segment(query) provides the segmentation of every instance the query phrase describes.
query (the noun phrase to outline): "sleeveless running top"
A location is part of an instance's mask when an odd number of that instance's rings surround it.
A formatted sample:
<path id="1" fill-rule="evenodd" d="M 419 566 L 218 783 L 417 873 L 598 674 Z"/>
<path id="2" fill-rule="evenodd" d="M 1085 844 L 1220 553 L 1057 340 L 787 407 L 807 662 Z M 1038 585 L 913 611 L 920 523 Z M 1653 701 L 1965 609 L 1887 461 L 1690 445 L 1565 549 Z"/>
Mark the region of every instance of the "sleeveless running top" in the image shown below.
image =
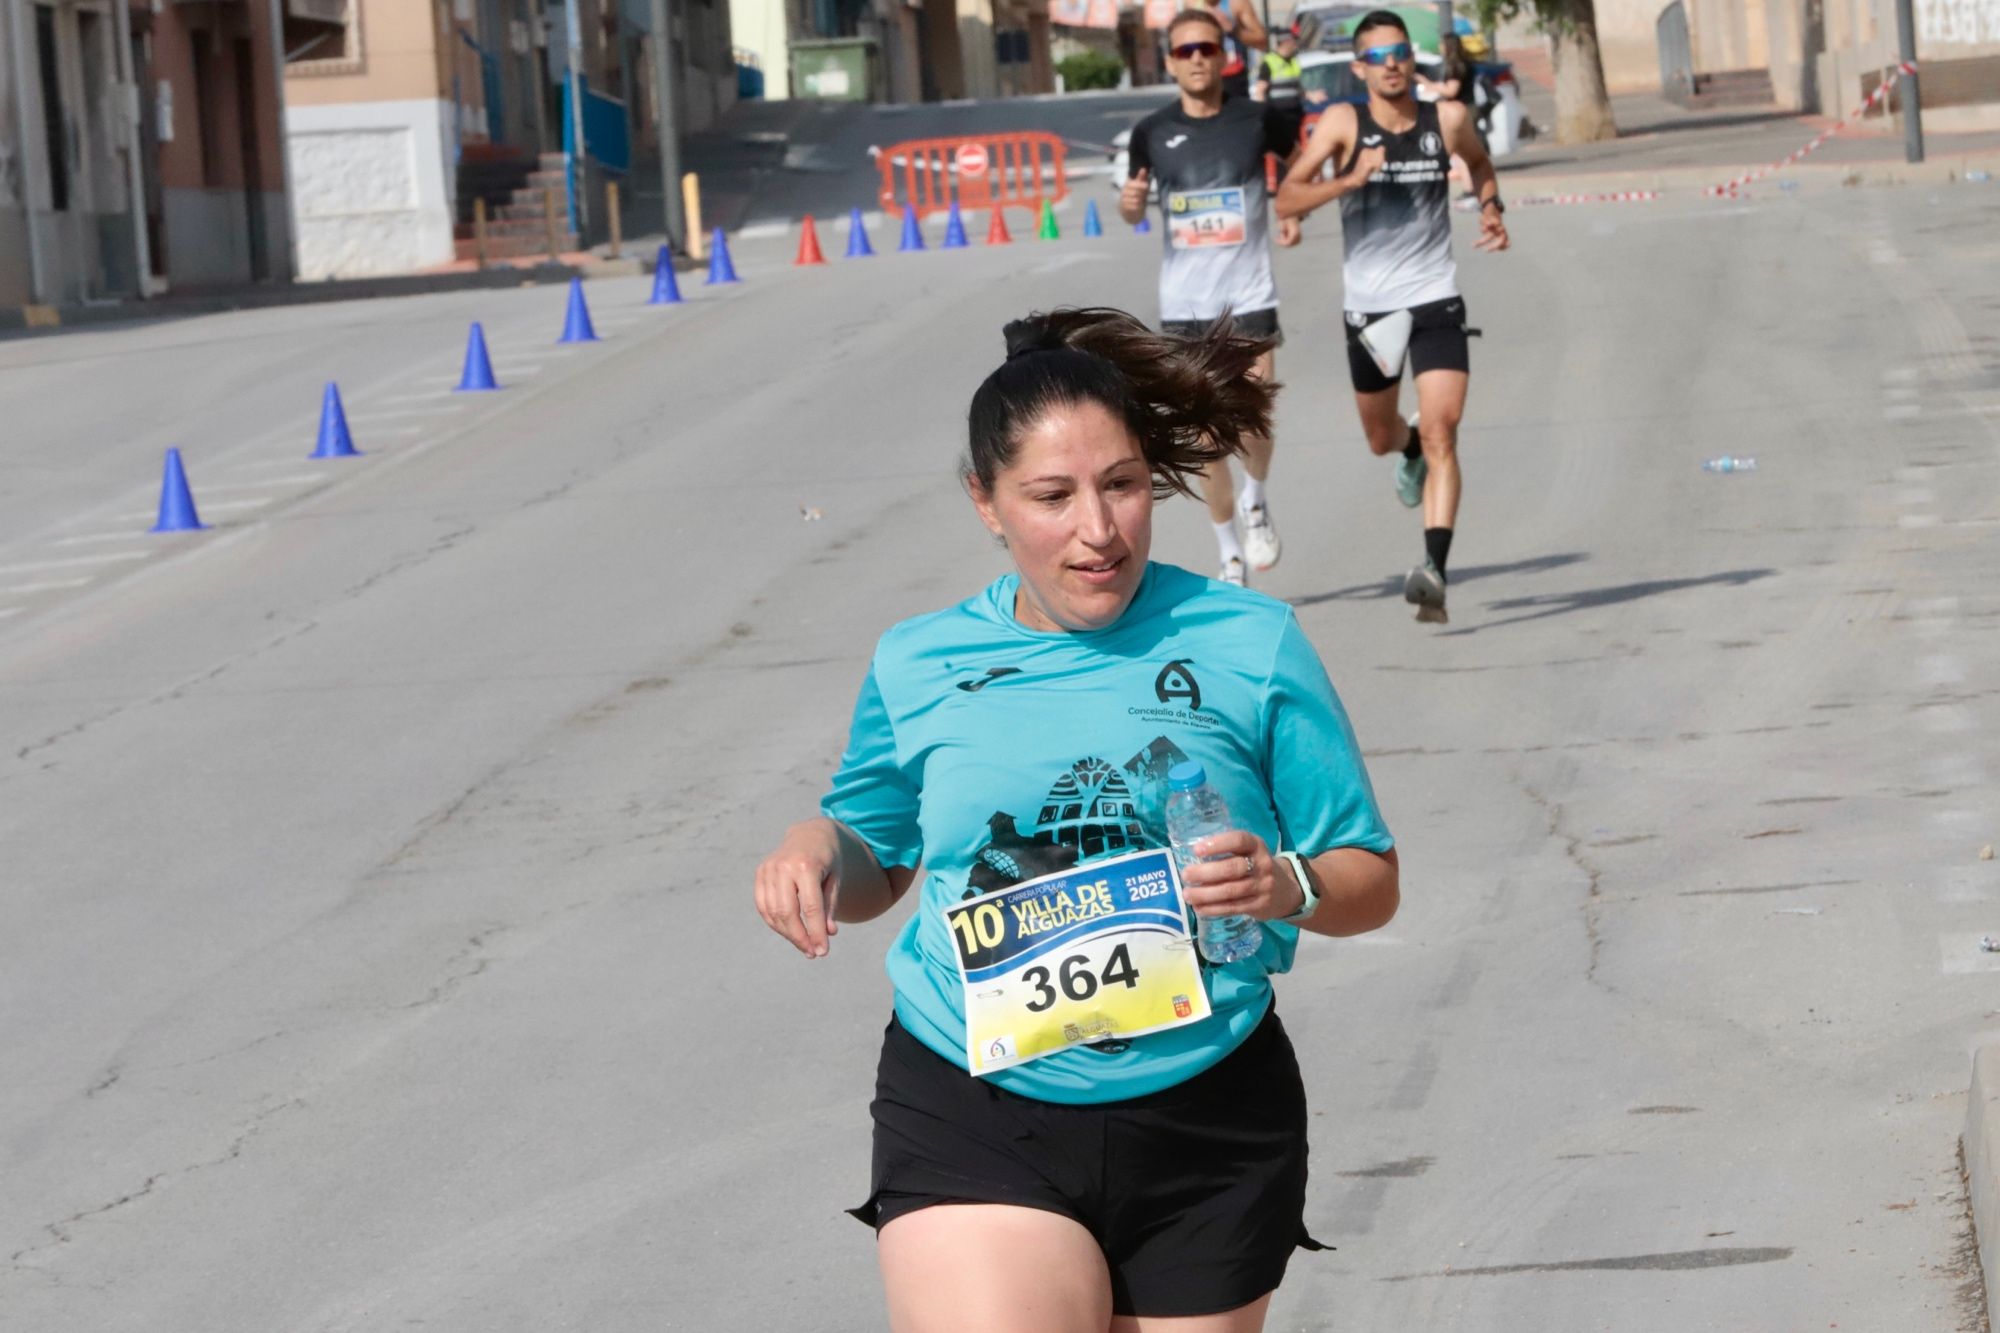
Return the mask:
<path id="1" fill-rule="evenodd" d="M 1342 170 L 1349 170 L 1362 148 L 1382 144 L 1387 152 L 1384 165 L 1363 188 L 1340 198 L 1344 245 L 1344 309 L 1374 315 L 1459 296 L 1452 254 L 1449 191 L 1450 154 L 1443 141 L 1436 103 L 1418 102 L 1415 125 L 1401 133 L 1389 133 L 1375 122 L 1365 104 L 1356 107 L 1358 126 L 1355 150 Z"/>

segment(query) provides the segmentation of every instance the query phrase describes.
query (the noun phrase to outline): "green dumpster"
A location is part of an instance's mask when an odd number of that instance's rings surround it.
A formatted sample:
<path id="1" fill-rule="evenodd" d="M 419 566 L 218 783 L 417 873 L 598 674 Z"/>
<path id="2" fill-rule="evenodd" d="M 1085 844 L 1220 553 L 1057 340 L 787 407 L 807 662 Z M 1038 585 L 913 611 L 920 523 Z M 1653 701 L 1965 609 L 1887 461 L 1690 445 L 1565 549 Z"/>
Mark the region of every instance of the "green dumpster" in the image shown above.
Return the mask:
<path id="1" fill-rule="evenodd" d="M 868 37 L 842 37 L 835 38 L 796 39 L 790 42 L 792 96 L 800 98 L 865 102 L 875 100 L 876 40 Z"/>

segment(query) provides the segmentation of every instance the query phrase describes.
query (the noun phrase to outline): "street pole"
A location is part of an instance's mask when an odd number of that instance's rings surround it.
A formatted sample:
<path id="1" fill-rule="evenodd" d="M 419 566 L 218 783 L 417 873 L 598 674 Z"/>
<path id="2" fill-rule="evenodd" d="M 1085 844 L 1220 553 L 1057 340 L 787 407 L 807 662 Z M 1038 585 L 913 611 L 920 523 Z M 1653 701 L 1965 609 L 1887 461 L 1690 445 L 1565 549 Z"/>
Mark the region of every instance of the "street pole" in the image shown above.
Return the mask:
<path id="1" fill-rule="evenodd" d="M 676 82 L 676 74 L 668 0 L 651 0 L 651 19 L 654 37 L 653 66 L 657 106 L 656 127 L 659 148 L 664 226 L 668 243 L 688 253 L 687 225 L 680 184 L 681 175 Z"/>
<path id="2" fill-rule="evenodd" d="M 1906 162 L 1921 163 L 1925 158 L 1921 118 L 1919 80 L 1914 71 L 1902 75 L 1898 91 L 1904 119 Z M 1899 58 L 1905 65 L 1914 66 L 1917 60 L 1915 27 L 1912 0 L 1896 0 L 1896 6 L 1899 46 Z"/>
<path id="3" fill-rule="evenodd" d="M 567 61 L 571 130 L 573 145 L 569 166 L 569 217 L 571 230 L 577 234 L 580 244 L 585 243 L 583 234 L 588 222 L 586 172 L 587 154 L 583 101 L 584 93 L 581 0 L 568 0 L 565 6 Z"/>
<path id="4" fill-rule="evenodd" d="M 1440 55 L 1445 54 L 1448 49 L 1448 40 L 1455 34 L 1453 6 L 1453 0 L 1437 0 L 1436 6 L 1439 28 Z"/>

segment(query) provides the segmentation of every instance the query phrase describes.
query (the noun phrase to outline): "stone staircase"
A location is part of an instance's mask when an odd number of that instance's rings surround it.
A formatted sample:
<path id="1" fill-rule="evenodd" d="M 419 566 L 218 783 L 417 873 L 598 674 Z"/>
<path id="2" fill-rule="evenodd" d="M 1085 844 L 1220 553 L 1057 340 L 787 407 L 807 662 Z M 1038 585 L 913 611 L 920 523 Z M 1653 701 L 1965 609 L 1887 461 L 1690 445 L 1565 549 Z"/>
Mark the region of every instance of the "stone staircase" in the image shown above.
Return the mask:
<path id="1" fill-rule="evenodd" d="M 466 145 L 458 169 L 458 211 L 454 233 L 457 259 L 475 260 L 474 200 L 487 201 L 487 257 L 490 261 L 546 255 L 549 247 L 545 195 L 552 193 L 559 251 L 571 253 L 582 248 L 579 238 L 568 227 L 568 198 L 563 156 L 558 153 L 535 157 L 506 145 Z"/>
<path id="2" fill-rule="evenodd" d="M 1693 74 L 1693 95 L 1675 99 L 1690 110 L 1763 107 L 1771 105 L 1776 100 L 1768 69 L 1747 69 Z"/>

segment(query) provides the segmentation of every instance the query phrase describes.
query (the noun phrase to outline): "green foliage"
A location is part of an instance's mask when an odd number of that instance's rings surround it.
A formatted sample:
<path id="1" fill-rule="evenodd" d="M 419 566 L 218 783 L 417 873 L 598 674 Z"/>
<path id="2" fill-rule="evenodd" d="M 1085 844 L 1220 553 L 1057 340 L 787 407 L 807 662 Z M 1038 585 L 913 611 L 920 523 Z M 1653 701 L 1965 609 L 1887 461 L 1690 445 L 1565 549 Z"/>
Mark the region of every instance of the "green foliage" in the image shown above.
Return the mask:
<path id="1" fill-rule="evenodd" d="M 1123 74 L 1123 64 L 1117 57 L 1103 52 L 1086 50 L 1065 57 L 1056 63 L 1056 70 L 1062 75 L 1065 91 L 1117 88 Z"/>
<path id="2" fill-rule="evenodd" d="M 1594 0 L 1471 0 L 1478 24 L 1484 30 L 1491 31 L 1502 23 L 1526 15 L 1534 19 L 1542 31 L 1553 34 L 1567 30 L 1579 17 L 1594 22 Z"/>

